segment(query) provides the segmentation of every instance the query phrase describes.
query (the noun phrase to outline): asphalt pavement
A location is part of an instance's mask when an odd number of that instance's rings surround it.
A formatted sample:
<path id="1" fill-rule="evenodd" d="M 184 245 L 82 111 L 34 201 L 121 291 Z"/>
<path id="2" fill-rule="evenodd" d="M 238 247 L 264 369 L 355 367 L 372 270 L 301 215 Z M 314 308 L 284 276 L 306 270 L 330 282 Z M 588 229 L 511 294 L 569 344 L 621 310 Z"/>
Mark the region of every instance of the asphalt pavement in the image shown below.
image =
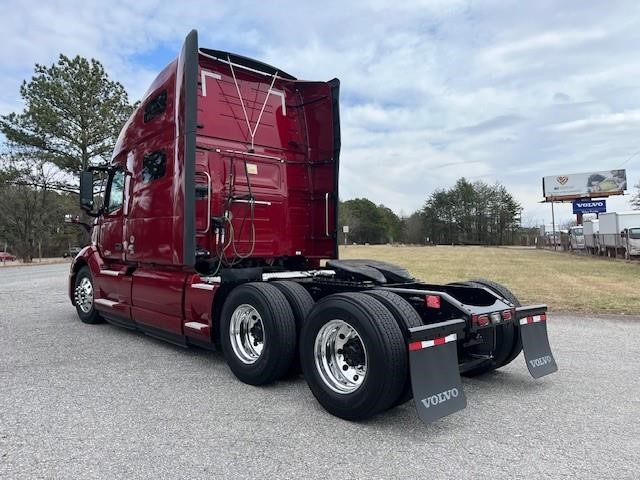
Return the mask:
<path id="1" fill-rule="evenodd" d="M 0 479 L 60 478 L 185 479 L 214 478 L 312 478 L 335 479 L 372 478 L 541 479 L 545 478 L 614 479 L 640 478 L 640 318 L 551 314 L 547 325 L 559 372 L 539 380 L 531 379 L 521 356 L 504 369 L 479 378 L 462 380 L 468 399 L 468 409 L 426 426 L 420 422 L 412 402 L 364 422 L 347 422 L 331 416 L 316 403 L 302 377 L 263 387 L 246 386 L 234 378 L 220 354 L 198 349 L 184 349 L 107 324 L 91 326 L 80 323 L 67 297 L 67 264 L 8 268 L 0 269 Z"/>

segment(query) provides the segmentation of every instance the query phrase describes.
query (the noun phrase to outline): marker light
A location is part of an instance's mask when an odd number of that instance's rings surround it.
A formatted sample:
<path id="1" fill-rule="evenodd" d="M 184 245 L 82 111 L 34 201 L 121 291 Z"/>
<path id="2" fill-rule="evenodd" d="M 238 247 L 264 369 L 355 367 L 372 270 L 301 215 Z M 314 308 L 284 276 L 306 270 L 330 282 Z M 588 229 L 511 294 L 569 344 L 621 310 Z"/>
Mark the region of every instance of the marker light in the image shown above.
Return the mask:
<path id="1" fill-rule="evenodd" d="M 485 314 L 479 315 L 474 314 L 473 316 L 472 314 L 472 325 L 478 327 L 487 326 L 490 322 L 489 315 Z"/>
<path id="2" fill-rule="evenodd" d="M 426 295 L 425 298 L 425 303 L 427 307 L 427 308 L 440 309 L 441 307 L 441 300 L 440 296 L 436 295 Z"/>

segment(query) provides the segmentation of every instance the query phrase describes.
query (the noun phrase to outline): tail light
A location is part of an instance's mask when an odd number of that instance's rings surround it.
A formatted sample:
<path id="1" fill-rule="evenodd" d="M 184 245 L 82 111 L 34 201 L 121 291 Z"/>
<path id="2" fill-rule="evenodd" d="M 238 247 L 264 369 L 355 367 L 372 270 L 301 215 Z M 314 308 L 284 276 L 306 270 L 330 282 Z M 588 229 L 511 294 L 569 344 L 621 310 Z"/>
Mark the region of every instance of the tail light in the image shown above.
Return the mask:
<path id="1" fill-rule="evenodd" d="M 425 298 L 425 303 L 427 308 L 440 309 L 441 307 L 441 300 L 440 296 L 436 295 L 426 295 Z"/>
<path id="2" fill-rule="evenodd" d="M 472 316 L 472 325 L 478 327 L 489 325 L 490 321 L 490 318 L 488 314 L 477 315 L 475 314 L 473 315 Z"/>

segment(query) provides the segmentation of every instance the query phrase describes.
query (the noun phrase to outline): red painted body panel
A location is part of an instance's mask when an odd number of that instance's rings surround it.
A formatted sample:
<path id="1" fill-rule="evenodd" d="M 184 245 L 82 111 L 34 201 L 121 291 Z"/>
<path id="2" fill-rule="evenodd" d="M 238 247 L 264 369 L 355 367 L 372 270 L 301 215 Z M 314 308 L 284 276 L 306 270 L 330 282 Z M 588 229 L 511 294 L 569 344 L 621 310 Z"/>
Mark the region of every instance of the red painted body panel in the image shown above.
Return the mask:
<path id="1" fill-rule="evenodd" d="M 96 308 L 103 313 L 115 315 L 122 319 L 182 336 L 186 336 L 204 343 L 212 343 L 211 332 L 213 327 L 212 310 L 213 299 L 220 285 L 204 284 L 198 274 L 192 274 L 176 270 L 142 268 L 130 273 L 128 266 L 117 263 L 104 263 L 96 246 L 92 245 L 84 248 L 72 262 L 69 280 L 69 297 L 73 303 L 73 288 L 77 271 L 84 265 L 88 265 L 92 273 L 95 289 Z M 199 330 L 184 328 L 184 323 L 195 322 L 207 325 L 206 329 Z M 108 303 L 100 303 L 100 300 L 108 300 Z M 135 294 L 135 299 L 132 306 L 132 298 Z"/>
<path id="2" fill-rule="evenodd" d="M 189 337 L 206 343 L 211 341 L 211 332 L 213 331 L 212 304 L 216 294 L 219 289 L 219 285 L 211 285 L 203 283 L 198 275 L 193 275 L 188 281 L 185 290 L 185 295 L 184 306 L 185 314 L 184 323 L 196 322 L 200 324 L 205 324 L 209 328 L 199 330 L 188 327 L 184 329 L 185 335 Z"/>
<path id="3" fill-rule="evenodd" d="M 133 304 L 131 310 L 133 320 L 137 323 L 182 336 L 183 320 L 183 295 L 187 274 L 180 271 L 165 271 L 158 269 L 140 268 L 133 273 L 132 290 Z"/>
<path id="4" fill-rule="evenodd" d="M 302 255 L 308 258 L 335 258 L 335 216 L 337 161 L 334 157 L 333 102 L 331 86 L 323 82 L 306 82 L 284 79 L 276 79 L 268 96 L 273 77 L 234 67 L 238 89 L 228 64 L 200 56 L 201 85 L 198 100 L 198 146 L 208 151 L 207 162 L 215 192 L 212 204 L 213 215 L 222 215 L 226 207 L 224 201 L 231 191 L 236 196 L 249 195 L 248 182 L 258 203 L 255 210 L 256 240 L 253 256 L 264 258 Z M 248 209 L 247 204 L 234 204 L 231 209 L 234 220 L 234 229 L 237 233 Z M 246 229 L 237 240 L 238 249 L 241 253 L 250 251 L 250 232 Z M 251 128 L 255 131 L 254 152 L 249 152 L 251 137 L 238 92 L 239 87 Z M 233 190 L 228 179 L 235 172 L 236 176 Z M 203 246 L 209 250 L 216 249 L 209 241 Z"/>

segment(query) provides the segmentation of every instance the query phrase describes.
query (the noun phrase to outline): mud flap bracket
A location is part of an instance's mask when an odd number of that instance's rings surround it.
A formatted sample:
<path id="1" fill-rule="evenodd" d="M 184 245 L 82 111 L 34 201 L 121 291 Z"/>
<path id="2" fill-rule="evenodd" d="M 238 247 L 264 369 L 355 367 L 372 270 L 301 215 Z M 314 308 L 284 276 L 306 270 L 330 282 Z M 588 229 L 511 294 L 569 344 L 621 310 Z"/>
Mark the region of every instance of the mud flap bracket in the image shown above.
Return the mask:
<path id="1" fill-rule="evenodd" d="M 423 422 L 430 423 L 443 417 L 465 408 L 467 404 L 466 398 L 463 390 L 459 371 L 457 349 L 457 340 L 462 336 L 466 322 L 462 319 L 455 319 L 430 325 L 426 325 L 409 329 L 409 357 L 411 381 L 414 399 L 419 416 Z"/>

